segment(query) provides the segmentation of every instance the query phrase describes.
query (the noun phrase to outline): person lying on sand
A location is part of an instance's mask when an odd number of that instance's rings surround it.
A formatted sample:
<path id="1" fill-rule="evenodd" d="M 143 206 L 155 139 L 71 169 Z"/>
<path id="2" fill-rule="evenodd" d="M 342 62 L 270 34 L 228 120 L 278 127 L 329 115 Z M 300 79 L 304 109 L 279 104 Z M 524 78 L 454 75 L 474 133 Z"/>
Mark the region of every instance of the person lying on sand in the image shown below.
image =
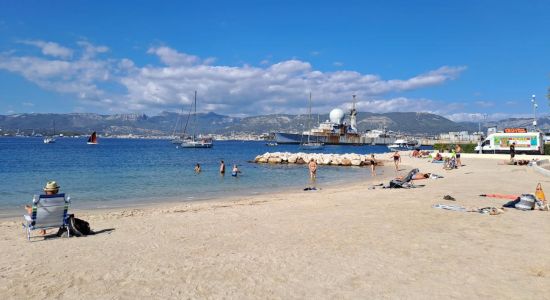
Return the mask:
<path id="1" fill-rule="evenodd" d="M 425 173 L 417 172 L 417 173 L 413 175 L 412 180 L 419 180 L 433 178 L 443 178 L 442 176 L 431 173 Z M 395 179 L 402 180 L 404 179 L 404 176 L 400 176 Z"/>

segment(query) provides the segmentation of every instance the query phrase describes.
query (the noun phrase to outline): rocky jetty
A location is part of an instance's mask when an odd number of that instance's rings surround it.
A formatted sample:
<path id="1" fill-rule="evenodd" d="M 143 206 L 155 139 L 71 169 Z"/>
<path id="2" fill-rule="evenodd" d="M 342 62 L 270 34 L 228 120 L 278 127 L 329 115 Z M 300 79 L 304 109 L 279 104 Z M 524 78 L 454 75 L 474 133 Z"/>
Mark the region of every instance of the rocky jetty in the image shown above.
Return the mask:
<path id="1" fill-rule="evenodd" d="M 263 154 L 255 157 L 254 162 L 257 163 L 284 164 L 305 164 L 313 158 L 319 165 L 350 166 L 366 166 L 371 164 L 370 159 L 370 155 L 364 155 L 352 153 L 346 154 L 333 154 L 311 153 L 305 153 L 275 152 L 271 153 L 267 152 Z M 383 165 L 383 161 L 376 159 L 377 165 Z"/>

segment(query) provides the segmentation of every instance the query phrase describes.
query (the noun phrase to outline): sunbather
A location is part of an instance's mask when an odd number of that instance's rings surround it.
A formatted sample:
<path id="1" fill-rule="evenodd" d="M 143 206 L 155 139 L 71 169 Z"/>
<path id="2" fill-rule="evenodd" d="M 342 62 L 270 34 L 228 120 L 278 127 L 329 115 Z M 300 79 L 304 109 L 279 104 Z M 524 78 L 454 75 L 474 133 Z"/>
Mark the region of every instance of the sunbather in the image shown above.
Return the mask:
<path id="1" fill-rule="evenodd" d="M 58 194 L 60 187 L 56 182 L 57 181 L 48 181 L 43 189 L 46 195 L 53 195 Z M 29 216 L 31 216 L 33 212 L 33 209 L 31 205 L 25 205 L 25 209 L 26 209 Z M 41 229 L 40 234 L 44 235 L 46 234 L 46 230 L 42 230 Z"/>

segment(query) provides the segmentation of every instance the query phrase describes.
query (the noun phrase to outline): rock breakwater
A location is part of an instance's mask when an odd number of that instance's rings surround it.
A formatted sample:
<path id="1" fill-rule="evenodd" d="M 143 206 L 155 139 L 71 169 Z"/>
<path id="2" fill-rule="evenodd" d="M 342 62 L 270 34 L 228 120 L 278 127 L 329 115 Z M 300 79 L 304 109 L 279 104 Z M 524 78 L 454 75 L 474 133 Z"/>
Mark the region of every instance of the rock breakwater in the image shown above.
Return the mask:
<path id="1" fill-rule="evenodd" d="M 305 164 L 313 159 L 320 165 L 350 166 L 366 166 L 371 165 L 370 155 L 364 155 L 352 153 L 348 154 L 333 154 L 311 153 L 272 152 L 274 153 L 267 152 L 263 154 L 256 156 L 254 160 L 255 163 L 284 164 Z M 379 160 L 375 160 L 377 165 L 383 165 L 383 161 Z"/>

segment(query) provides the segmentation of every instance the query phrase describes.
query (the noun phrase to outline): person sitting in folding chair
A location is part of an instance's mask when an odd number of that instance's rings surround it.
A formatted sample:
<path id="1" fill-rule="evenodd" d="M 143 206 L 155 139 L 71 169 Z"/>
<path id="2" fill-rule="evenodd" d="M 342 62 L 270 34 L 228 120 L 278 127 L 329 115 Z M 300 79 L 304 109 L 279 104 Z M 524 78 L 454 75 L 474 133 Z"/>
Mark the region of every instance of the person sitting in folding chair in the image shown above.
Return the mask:
<path id="1" fill-rule="evenodd" d="M 24 216 L 26 222 L 25 226 L 27 230 L 27 235 L 30 240 L 30 231 L 36 229 L 40 229 L 40 233 L 45 236 L 46 232 L 46 229 L 55 228 L 65 228 L 68 223 L 67 212 L 69 204 L 69 199 L 66 198 L 64 194 L 59 193 L 60 186 L 54 181 L 49 181 L 44 188 L 45 195 L 35 196 L 33 200 L 33 205 L 26 205 L 25 208 L 28 214 Z"/>

